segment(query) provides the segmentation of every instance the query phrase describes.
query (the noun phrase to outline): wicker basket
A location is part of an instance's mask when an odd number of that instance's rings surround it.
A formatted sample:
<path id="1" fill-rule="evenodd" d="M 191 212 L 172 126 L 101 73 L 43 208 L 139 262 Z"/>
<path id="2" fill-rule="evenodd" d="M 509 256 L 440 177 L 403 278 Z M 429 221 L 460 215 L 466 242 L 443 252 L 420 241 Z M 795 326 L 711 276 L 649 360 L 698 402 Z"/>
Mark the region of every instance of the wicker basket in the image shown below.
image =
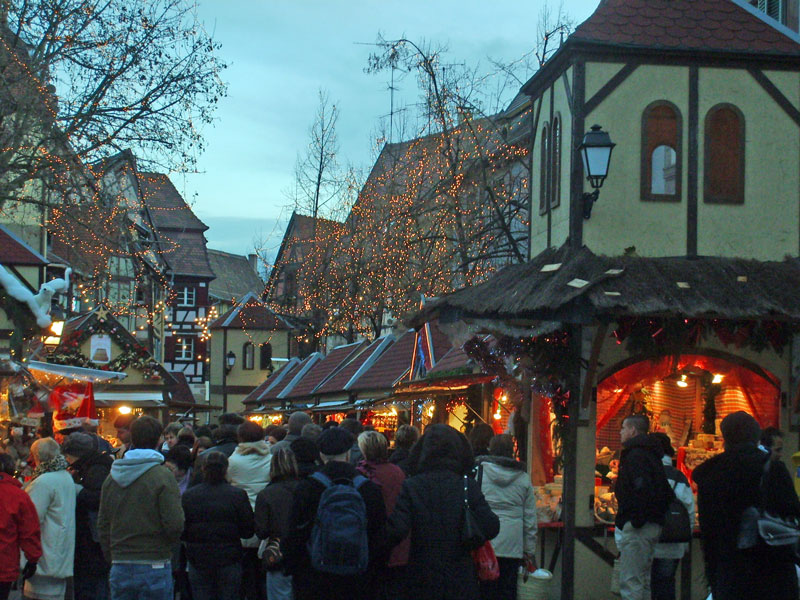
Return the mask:
<path id="1" fill-rule="evenodd" d="M 529 573 L 525 582 L 525 570 L 520 570 L 517 581 L 517 596 L 518 600 L 548 600 L 553 576 L 550 572 L 540 568 L 537 572 L 538 576 Z"/>

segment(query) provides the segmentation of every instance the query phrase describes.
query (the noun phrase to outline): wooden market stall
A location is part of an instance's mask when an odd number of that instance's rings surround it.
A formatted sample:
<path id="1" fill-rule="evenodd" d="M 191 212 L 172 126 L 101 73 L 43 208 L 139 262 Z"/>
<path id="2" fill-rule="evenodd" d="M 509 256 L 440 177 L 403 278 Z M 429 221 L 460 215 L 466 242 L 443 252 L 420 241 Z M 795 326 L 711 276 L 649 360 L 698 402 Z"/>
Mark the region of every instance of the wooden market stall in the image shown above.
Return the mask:
<path id="1" fill-rule="evenodd" d="M 719 450 L 718 419 L 734 410 L 745 409 L 764 426 L 777 426 L 787 433 L 786 444 L 797 446 L 797 399 L 788 396 L 798 385 L 793 376 L 800 353 L 794 337 L 800 323 L 800 309 L 794 291 L 800 289 L 800 266 L 793 260 L 774 262 L 724 258 L 660 258 L 595 256 L 589 249 L 565 247 L 545 251 L 527 264 L 507 267 L 487 283 L 458 291 L 429 306 L 416 317 L 415 325 L 433 317 L 458 329 L 496 335 L 494 348 L 474 342 L 471 353 L 486 373 L 515 378 L 522 392 L 516 399 L 529 427 L 530 466 L 534 483 L 554 482 L 554 475 L 563 474 L 563 546 L 559 572 L 562 598 L 593 598 L 597 589 L 607 589 L 615 548 L 606 528 L 597 524 L 594 512 L 598 450 L 618 448 L 619 419 L 636 411 L 651 415 L 655 427 L 665 430 L 681 451 L 683 469 L 690 474 L 696 462 Z M 695 544 L 681 581 L 682 598 L 694 598 L 703 589 L 699 545 Z M 545 460 L 548 445 L 555 457 L 552 467 Z M 552 433 L 554 443 L 542 443 Z"/>

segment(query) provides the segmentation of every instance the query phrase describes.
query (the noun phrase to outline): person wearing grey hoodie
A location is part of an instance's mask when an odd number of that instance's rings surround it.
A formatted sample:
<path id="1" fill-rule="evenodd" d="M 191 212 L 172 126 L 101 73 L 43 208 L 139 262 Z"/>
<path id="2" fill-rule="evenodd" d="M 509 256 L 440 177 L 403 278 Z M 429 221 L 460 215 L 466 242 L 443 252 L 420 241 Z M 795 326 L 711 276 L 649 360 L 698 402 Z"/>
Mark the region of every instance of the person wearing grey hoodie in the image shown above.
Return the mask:
<path id="1" fill-rule="evenodd" d="M 488 446 L 489 454 L 480 456 L 477 460 L 477 477 L 481 485 L 481 489 L 491 510 L 498 516 L 500 523 L 500 533 L 491 541 L 500 569 L 500 576 L 496 581 L 480 581 L 482 600 L 515 600 L 517 596 L 517 572 L 524 559 L 535 566 L 535 554 L 537 523 L 535 492 L 524 463 L 514 460 L 514 439 L 508 434 L 492 436 Z"/>
<path id="2" fill-rule="evenodd" d="M 132 448 L 126 452 L 125 457 L 114 462 L 109 476 L 103 484 L 97 524 L 101 547 L 106 560 L 111 563 L 110 582 L 111 600 L 172 600 L 173 590 L 171 559 L 174 546 L 178 543 L 184 526 L 184 518 L 178 486 L 173 474 L 163 465 L 164 457 L 157 449 L 163 427 L 154 417 L 144 416 L 135 420 L 131 426 Z"/>

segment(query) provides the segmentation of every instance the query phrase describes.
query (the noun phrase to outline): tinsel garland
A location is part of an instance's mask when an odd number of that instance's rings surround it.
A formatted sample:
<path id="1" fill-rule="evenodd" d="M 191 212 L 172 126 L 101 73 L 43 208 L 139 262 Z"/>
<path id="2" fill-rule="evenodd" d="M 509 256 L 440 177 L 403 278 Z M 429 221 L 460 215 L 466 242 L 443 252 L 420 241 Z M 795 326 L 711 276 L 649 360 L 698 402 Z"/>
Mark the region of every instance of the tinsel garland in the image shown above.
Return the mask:
<path id="1" fill-rule="evenodd" d="M 690 348 L 696 347 L 704 340 L 714 335 L 726 346 L 734 345 L 737 349 L 746 348 L 759 352 L 771 347 L 780 355 L 791 341 L 792 335 L 798 331 L 798 327 L 787 323 L 769 320 L 759 321 L 737 321 L 717 319 L 643 318 L 624 318 L 619 320 L 617 327 L 612 334 L 618 343 L 626 343 L 626 348 L 630 355 L 656 356 L 667 355 L 680 355 Z"/>
<path id="2" fill-rule="evenodd" d="M 511 403 L 518 408 L 523 398 L 522 387 L 514 372 L 523 369 L 530 375 L 531 391 L 549 398 L 555 418 L 553 426 L 554 443 L 557 448 L 562 446 L 568 435 L 570 394 L 568 382 L 570 377 L 578 373 L 581 359 L 573 354 L 569 344 L 570 338 L 567 332 L 561 331 L 527 339 L 504 336 L 497 336 L 495 343 L 491 344 L 475 336 L 463 345 L 465 353 L 479 364 L 484 373 L 495 376 L 495 383 L 505 390 Z M 557 470 L 564 460 L 560 454 L 555 459 Z"/>

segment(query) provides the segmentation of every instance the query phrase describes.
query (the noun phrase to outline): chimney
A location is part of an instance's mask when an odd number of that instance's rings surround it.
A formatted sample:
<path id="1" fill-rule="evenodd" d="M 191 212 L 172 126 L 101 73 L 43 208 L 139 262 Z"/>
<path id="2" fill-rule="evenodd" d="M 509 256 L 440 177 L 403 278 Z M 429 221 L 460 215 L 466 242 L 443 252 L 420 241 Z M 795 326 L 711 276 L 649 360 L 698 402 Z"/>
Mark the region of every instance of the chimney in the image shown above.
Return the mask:
<path id="1" fill-rule="evenodd" d="M 248 262 L 253 270 L 254 271 L 258 274 L 259 272 L 259 263 L 258 258 L 256 254 L 248 254 L 247 257 Z"/>

